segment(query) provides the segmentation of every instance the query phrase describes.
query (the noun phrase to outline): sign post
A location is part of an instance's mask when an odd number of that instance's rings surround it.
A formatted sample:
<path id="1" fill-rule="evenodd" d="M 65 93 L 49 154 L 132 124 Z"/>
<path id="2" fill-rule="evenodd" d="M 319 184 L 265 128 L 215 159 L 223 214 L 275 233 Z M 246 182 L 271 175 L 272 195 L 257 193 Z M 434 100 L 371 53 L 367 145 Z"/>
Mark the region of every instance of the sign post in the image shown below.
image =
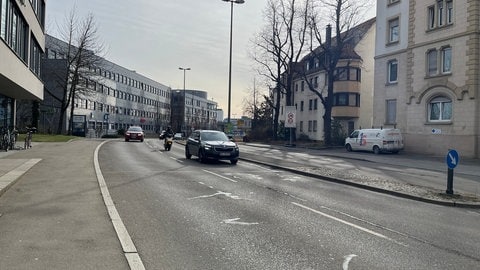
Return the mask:
<path id="1" fill-rule="evenodd" d="M 296 111 L 296 107 L 294 106 L 286 106 L 285 109 L 286 115 L 285 124 L 285 128 L 289 128 L 290 134 L 289 142 L 290 140 L 289 146 L 294 146 L 293 140 L 294 134 L 294 129 L 296 126 L 296 114 L 295 116 Z"/>
<path id="2" fill-rule="evenodd" d="M 454 168 L 458 165 L 459 161 L 459 156 L 456 150 L 452 149 L 447 153 L 446 160 L 446 162 L 448 167 L 447 182 L 447 187 L 446 194 L 452 195 L 454 194 L 453 189 L 453 182 Z"/>

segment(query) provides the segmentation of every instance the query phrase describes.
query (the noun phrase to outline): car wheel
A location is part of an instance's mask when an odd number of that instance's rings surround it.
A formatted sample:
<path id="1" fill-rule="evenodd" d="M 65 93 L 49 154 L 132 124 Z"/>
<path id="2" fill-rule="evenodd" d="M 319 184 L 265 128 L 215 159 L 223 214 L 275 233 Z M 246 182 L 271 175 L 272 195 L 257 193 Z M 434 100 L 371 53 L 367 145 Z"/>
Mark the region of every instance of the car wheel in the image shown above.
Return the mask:
<path id="1" fill-rule="evenodd" d="M 129 140 L 127 139 L 125 139 L 125 142 L 129 142 Z"/>
<path id="2" fill-rule="evenodd" d="M 348 144 L 345 146 L 347 151 L 350 152 L 352 151 L 352 148 L 350 144 Z"/>
<path id="3" fill-rule="evenodd" d="M 380 155 L 380 148 L 378 146 L 374 146 L 373 149 L 374 154 L 378 155 L 379 153 Z"/>
<path id="4" fill-rule="evenodd" d="M 144 139 L 141 139 L 141 142 L 144 142 Z"/>
<path id="5" fill-rule="evenodd" d="M 185 149 L 185 153 L 186 159 L 191 159 L 191 155 L 192 156 L 187 146 Z"/>
<path id="6" fill-rule="evenodd" d="M 236 165 L 238 161 L 238 159 L 234 159 L 230 160 L 230 161 L 232 165 Z"/>

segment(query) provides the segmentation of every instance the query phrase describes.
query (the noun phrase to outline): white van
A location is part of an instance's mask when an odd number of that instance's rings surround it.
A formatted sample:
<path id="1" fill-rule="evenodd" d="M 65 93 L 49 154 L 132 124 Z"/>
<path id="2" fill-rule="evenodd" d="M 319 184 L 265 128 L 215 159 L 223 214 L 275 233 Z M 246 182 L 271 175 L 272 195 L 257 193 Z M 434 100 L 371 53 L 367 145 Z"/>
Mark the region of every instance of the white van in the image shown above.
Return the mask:
<path id="1" fill-rule="evenodd" d="M 399 129 L 394 129 L 389 128 L 385 129 L 366 129 L 356 130 L 352 132 L 350 136 L 345 139 L 345 148 L 349 151 L 372 151 L 376 154 L 383 152 L 388 152 L 397 153 L 404 148 L 403 140 L 402 135 Z"/>

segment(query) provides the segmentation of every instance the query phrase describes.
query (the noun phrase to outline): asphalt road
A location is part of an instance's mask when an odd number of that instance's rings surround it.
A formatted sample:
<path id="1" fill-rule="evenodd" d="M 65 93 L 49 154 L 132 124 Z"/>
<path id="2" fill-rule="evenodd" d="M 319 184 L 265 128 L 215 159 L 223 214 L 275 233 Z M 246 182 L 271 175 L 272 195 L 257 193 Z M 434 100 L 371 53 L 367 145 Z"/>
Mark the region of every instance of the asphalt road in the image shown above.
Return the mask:
<path id="1" fill-rule="evenodd" d="M 480 231 L 478 227 L 480 211 L 440 206 L 413 201 L 319 180 L 242 161 L 235 166 L 227 162 L 201 164 L 196 159 L 186 160 L 182 146 L 175 144 L 171 152 L 163 151 L 159 140 L 151 139 L 143 143 L 111 141 L 103 145 L 99 153 L 99 163 L 114 203 L 147 269 L 476 269 L 480 263 Z"/>

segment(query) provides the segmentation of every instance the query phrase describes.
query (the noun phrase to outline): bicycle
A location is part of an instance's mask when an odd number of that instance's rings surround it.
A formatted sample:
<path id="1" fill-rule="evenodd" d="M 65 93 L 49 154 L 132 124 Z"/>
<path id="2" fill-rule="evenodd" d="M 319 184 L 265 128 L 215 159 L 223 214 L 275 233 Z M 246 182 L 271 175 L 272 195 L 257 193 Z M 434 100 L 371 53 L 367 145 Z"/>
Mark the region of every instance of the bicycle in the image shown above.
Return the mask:
<path id="1" fill-rule="evenodd" d="M 2 127 L 1 132 L 0 144 L 0 148 L 1 150 L 5 150 L 7 152 L 9 148 L 10 134 L 9 130 L 5 127 Z"/>
<path id="2" fill-rule="evenodd" d="M 31 143 L 33 134 L 36 130 L 36 128 L 34 127 L 30 128 L 27 128 L 27 132 L 25 137 L 24 148 L 25 149 L 31 148 L 32 147 Z"/>
<path id="3" fill-rule="evenodd" d="M 15 148 L 16 143 L 18 136 L 18 131 L 16 129 L 12 129 L 14 130 L 10 131 L 9 141 L 9 145 L 8 145 L 9 150 L 14 150 Z"/>

